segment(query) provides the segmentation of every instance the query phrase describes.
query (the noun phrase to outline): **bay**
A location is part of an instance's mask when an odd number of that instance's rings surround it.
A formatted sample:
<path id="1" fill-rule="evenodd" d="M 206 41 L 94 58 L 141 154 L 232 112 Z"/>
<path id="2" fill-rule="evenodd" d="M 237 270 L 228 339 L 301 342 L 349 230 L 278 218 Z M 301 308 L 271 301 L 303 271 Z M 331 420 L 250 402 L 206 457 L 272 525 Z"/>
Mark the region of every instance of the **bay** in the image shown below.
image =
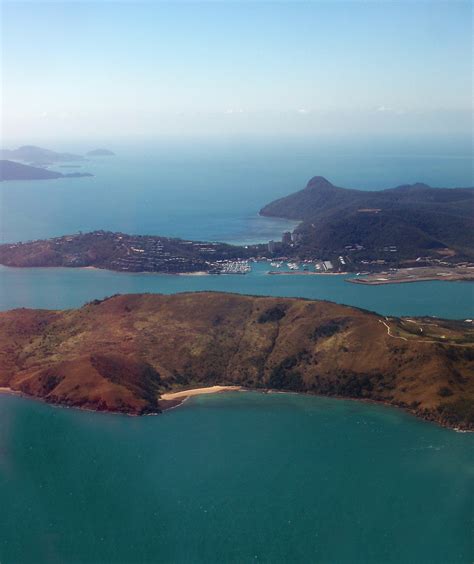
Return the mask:
<path id="1" fill-rule="evenodd" d="M 193 398 L 182 407 L 156 417 L 135 418 L 56 408 L 34 401 L 8 396 L 0 396 L 0 532 L 0 558 L 2 562 L 34 563 L 75 562 L 307 562 L 396 563 L 400 562 L 465 563 L 472 561 L 472 512 L 474 435 L 457 433 L 415 419 L 399 410 L 349 401 L 284 394 L 268 395 L 248 392 Z"/>

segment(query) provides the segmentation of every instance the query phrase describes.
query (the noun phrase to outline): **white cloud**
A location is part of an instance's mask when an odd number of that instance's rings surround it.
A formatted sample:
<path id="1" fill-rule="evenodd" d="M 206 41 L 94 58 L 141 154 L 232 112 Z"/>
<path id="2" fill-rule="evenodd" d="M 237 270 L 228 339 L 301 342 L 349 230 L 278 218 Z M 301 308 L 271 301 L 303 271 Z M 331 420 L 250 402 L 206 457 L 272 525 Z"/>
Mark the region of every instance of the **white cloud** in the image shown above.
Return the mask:
<path id="1" fill-rule="evenodd" d="M 398 115 L 404 115 L 407 111 L 401 108 L 394 108 L 383 105 L 380 105 L 376 110 L 376 112 L 382 113 L 386 113 Z"/>

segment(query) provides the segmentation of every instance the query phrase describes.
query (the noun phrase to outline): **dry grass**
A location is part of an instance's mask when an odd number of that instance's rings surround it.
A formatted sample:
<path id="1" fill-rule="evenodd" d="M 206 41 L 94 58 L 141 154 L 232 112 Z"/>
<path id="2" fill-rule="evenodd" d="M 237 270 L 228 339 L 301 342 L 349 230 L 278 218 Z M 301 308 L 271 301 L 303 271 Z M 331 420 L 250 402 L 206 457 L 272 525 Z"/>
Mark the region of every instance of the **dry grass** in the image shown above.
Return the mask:
<path id="1" fill-rule="evenodd" d="M 473 327 L 457 322 L 434 321 L 426 319 L 388 320 L 395 336 L 405 336 L 406 340 L 389 335 L 379 316 L 358 309 L 330 303 L 297 299 L 256 297 L 205 292 L 167 296 L 155 295 L 133 295 L 119 296 L 75 310 L 60 312 L 17 310 L 0 314 L 0 385 L 54 402 L 91 408 L 136 413 L 159 412 L 158 398 L 187 389 L 215 386 L 243 386 L 256 389 L 273 388 L 381 401 L 409 408 L 419 415 L 451 425 L 474 426 L 465 408 L 457 419 L 455 405 L 469 405 L 474 399 L 474 355 L 470 340 Z M 416 334 L 422 326 L 424 335 Z M 447 336 L 441 343 L 440 333 Z"/>

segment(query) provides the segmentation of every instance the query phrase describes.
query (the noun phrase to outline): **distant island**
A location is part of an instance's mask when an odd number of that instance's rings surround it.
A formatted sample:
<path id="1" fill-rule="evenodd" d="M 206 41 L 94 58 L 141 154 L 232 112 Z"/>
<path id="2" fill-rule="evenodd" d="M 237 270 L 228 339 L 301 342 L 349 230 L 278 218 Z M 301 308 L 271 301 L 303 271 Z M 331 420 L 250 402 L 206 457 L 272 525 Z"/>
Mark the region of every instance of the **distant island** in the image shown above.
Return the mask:
<path id="1" fill-rule="evenodd" d="M 373 285 L 434 280 L 457 281 L 474 279 L 474 188 L 441 189 L 419 184 L 380 191 L 370 192 L 338 188 L 322 177 L 314 177 L 304 190 L 266 205 L 260 212 L 263 216 L 300 218 L 301 224 L 292 232 L 283 233 L 280 241 L 241 246 L 212 242 L 186 240 L 157 235 L 136 235 L 98 231 L 68 235 L 51 239 L 6 244 L 0 245 L 0 264 L 21 267 L 44 266 L 93 267 L 126 272 L 201 273 L 218 274 L 223 273 L 244 274 L 250 271 L 249 260 L 269 260 L 272 275 L 311 275 L 356 273 L 359 278 L 349 280 L 354 283 Z M 21 179 L 90 176 L 86 173 L 63 174 L 6 161 L 0 179 Z M 286 262 L 289 270 L 280 267 Z"/>
<path id="2" fill-rule="evenodd" d="M 451 321 L 429 318 L 387 318 L 359 309 L 326 302 L 286 298 L 260 297 L 204 292 L 165 296 L 153 294 L 116 296 L 105 300 L 96 300 L 76 310 L 60 311 L 21 309 L 0 313 L 0 341 L 3 345 L 0 357 L 0 387 L 32 396 L 57 404 L 133 414 L 157 413 L 182 401 L 187 390 L 204 387 L 235 386 L 247 389 L 301 392 L 382 402 L 407 409 L 418 416 L 451 427 L 474 430 L 474 329 L 471 322 Z"/>
<path id="3" fill-rule="evenodd" d="M 86 156 L 94 157 L 99 156 L 115 156 L 115 153 L 107 149 L 96 149 L 90 151 L 86 153 Z"/>
<path id="4" fill-rule="evenodd" d="M 59 152 L 33 145 L 26 145 L 13 149 L 4 149 L 0 150 L 0 158 L 15 161 L 20 161 L 35 166 L 44 166 L 59 163 L 73 163 L 86 161 L 86 158 L 82 155 L 66 152 Z M 115 156 L 115 153 L 105 148 L 97 148 L 86 153 L 86 156 L 92 157 L 105 156 Z"/>
<path id="5" fill-rule="evenodd" d="M 293 241 L 301 257 L 318 255 L 329 256 L 348 255 L 351 261 L 362 265 L 379 261 L 400 266 L 401 261 L 427 258 L 453 261 L 474 260 L 474 188 L 434 188 L 421 183 L 377 191 L 366 191 L 337 187 L 321 176 L 316 176 L 310 180 L 304 189 L 266 205 L 260 212 L 261 216 L 294 219 L 302 222 L 295 231 Z"/>
<path id="6" fill-rule="evenodd" d="M 0 156 L 2 159 L 23 161 L 31 164 L 42 165 L 46 165 L 61 162 L 67 162 L 82 161 L 86 160 L 83 156 L 71 153 L 66 153 L 58 152 L 31 145 L 26 145 L 12 150 L 4 149 L 0 151 Z"/>
<path id="7" fill-rule="evenodd" d="M 17 180 L 42 180 L 64 178 L 71 178 L 90 177 L 94 175 L 86 172 L 75 172 L 65 174 L 39 167 L 35 167 L 8 160 L 0 160 L 0 181 Z"/>

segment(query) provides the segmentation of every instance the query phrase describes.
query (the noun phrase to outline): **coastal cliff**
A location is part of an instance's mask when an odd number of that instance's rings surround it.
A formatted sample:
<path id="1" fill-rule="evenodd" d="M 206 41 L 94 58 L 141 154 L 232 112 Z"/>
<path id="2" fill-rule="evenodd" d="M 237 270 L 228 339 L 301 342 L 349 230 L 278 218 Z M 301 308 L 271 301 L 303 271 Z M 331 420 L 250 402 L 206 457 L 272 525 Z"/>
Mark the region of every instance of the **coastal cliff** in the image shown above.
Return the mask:
<path id="1" fill-rule="evenodd" d="M 56 311 L 21 309 L 0 313 L 0 386 L 57 404 L 133 414 L 157 413 L 170 404 L 160 399 L 163 394 L 189 388 L 218 385 L 230 385 L 253 389 L 272 389 L 378 401 L 406 408 L 419 416 L 448 426 L 474 429 L 474 331 L 471 323 L 428 319 L 389 319 L 358 309 L 326 302 L 297 299 L 256 297 L 206 292 L 171 295 L 125 295 L 94 301 L 76 310 Z"/>

